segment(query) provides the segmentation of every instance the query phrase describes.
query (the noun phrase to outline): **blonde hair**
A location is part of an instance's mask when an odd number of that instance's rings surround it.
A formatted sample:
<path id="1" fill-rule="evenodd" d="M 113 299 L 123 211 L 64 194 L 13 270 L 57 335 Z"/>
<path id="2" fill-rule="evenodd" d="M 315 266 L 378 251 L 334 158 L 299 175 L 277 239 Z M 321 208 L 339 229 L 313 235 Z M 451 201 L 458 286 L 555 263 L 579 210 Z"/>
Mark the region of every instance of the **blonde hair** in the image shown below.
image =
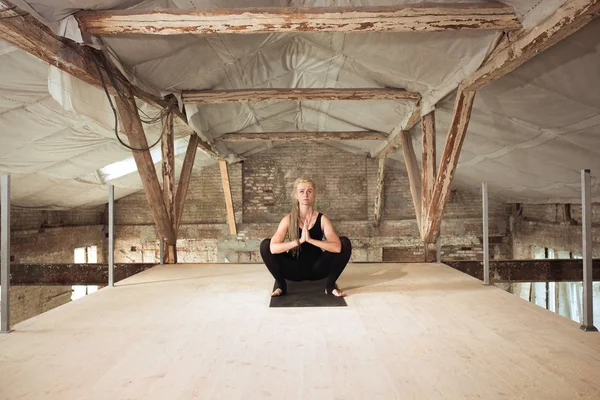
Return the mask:
<path id="1" fill-rule="evenodd" d="M 316 192 L 317 190 L 316 185 L 312 179 L 305 177 L 300 177 L 294 181 L 292 193 L 292 208 L 290 214 L 290 218 L 287 236 L 288 236 L 289 241 L 295 241 L 299 238 L 298 233 L 299 225 L 298 227 L 299 211 L 299 203 L 296 197 L 296 191 L 299 184 L 303 183 L 307 183 L 311 185 Z M 294 256 L 298 256 L 301 247 L 297 247 L 291 250 Z"/>

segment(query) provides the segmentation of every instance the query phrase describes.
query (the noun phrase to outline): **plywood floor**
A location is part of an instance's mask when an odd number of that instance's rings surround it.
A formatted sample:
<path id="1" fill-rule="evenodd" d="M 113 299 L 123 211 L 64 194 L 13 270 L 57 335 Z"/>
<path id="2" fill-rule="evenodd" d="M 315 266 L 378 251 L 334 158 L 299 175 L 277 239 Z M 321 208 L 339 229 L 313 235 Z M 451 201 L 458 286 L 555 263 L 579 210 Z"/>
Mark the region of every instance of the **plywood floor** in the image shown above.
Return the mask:
<path id="1" fill-rule="evenodd" d="M 262 265 L 195 265 L 159 266 L 119 283 L 117 288 L 105 289 L 17 325 L 14 333 L 0 336 L 0 399 L 145 399 L 585 399 L 600 399 L 600 334 L 579 332 L 578 324 L 537 307 L 499 289 L 482 286 L 479 281 L 441 264 L 350 264 L 338 283 L 349 292 L 348 307 L 311 309 L 268 309 L 272 279 Z"/>

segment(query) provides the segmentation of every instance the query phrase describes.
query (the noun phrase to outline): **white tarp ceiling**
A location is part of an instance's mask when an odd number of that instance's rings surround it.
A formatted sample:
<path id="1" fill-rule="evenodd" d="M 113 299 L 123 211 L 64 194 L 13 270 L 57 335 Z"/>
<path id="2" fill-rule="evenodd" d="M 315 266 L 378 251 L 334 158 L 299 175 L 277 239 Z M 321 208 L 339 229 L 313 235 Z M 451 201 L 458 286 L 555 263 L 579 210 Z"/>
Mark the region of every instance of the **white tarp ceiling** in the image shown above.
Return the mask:
<path id="1" fill-rule="evenodd" d="M 256 88 L 312 88 L 397 87 L 421 93 L 425 111 L 450 94 L 461 80 L 475 71 L 494 45 L 499 35 L 488 31 L 459 31 L 438 33 L 304 33 L 233 35 L 229 34 L 165 36 L 119 35 L 99 38 L 137 79 L 162 93 L 177 93 L 183 90 Z M 490 192 L 507 200 L 526 202 L 579 202 L 579 169 L 600 170 L 597 151 L 600 98 L 600 22 L 595 22 L 478 93 L 456 176 L 457 183 L 476 190 L 484 179 L 490 183 Z M 142 188 L 135 171 L 115 180 L 99 172 L 101 168 L 131 156 L 114 138 L 112 113 L 102 91 L 75 80 L 5 43 L 0 50 L 0 120 L 4 129 L 0 139 L 0 171 L 13 174 L 15 205 L 64 208 L 105 203 L 107 182 L 117 185 L 120 197 Z M 228 132 L 374 130 L 388 133 L 410 115 L 414 104 L 400 101 L 304 101 L 200 105 L 185 105 L 190 124 L 208 142 Z M 61 33 L 76 39 L 80 38 L 69 15 L 81 9 L 180 7 L 220 7 L 386 5 L 405 3 L 397 1 L 266 1 L 259 2 L 173 1 L 80 1 L 76 10 L 70 0 L 15 2 Z M 555 11 L 563 1 L 518 0 L 510 2 L 525 26 L 533 26 Z M 270 142 L 221 143 L 215 147 L 237 159 L 271 147 Z M 452 97 L 436 105 L 438 159 L 441 154 L 452 110 Z M 366 154 L 379 150 L 381 141 L 331 143 L 334 148 Z M 198 167 L 214 162 L 198 151 L 196 163 Z M 147 129 L 149 142 L 158 137 L 160 126 Z M 186 137 L 191 131 L 179 125 L 177 136 Z M 401 150 L 391 156 L 402 161 Z M 420 142 L 420 133 L 415 129 L 415 140 Z M 600 191 L 594 186 L 595 198 L 600 197 Z"/>

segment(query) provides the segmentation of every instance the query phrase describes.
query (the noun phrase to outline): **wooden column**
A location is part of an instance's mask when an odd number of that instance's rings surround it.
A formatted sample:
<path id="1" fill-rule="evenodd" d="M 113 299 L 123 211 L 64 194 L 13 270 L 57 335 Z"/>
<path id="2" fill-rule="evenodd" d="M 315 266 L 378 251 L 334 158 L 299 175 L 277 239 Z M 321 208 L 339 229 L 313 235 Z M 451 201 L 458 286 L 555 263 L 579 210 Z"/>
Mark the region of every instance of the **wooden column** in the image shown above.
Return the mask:
<path id="1" fill-rule="evenodd" d="M 427 225 L 428 217 L 427 213 L 434 187 L 436 174 L 436 152 L 435 129 L 435 121 L 434 112 L 432 112 L 422 117 L 422 176 L 422 186 L 421 190 L 422 204 L 422 227 Z M 421 228 L 421 238 L 424 238 L 424 232 Z"/>
<path id="2" fill-rule="evenodd" d="M 233 208 L 233 204 L 230 186 L 227 167 L 227 162 L 224 160 L 219 160 L 221 175 L 222 182 L 226 205 L 227 211 L 227 218 L 229 226 L 229 231 L 231 235 L 237 235 L 235 216 Z"/>
<path id="3" fill-rule="evenodd" d="M 132 93 L 130 89 L 125 89 L 124 93 L 126 104 L 118 95 L 115 99 L 123 128 L 129 140 L 129 145 L 134 148 L 143 150 L 133 150 L 133 155 L 152 214 L 161 240 L 165 240 L 167 244 L 175 245 L 176 239 L 170 219 L 163 198 L 163 196 L 156 172 L 155 167 L 148 149 L 148 145 L 139 116 L 136 104 Z"/>
<path id="4" fill-rule="evenodd" d="M 456 98 L 453 118 L 440 162 L 440 166 L 434 188 L 427 214 L 428 220 L 423 226 L 425 242 L 434 243 L 439 235 L 439 233 L 445 205 L 450 193 L 451 185 L 470 118 L 475 92 L 462 90 L 460 86 Z"/>
<path id="5" fill-rule="evenodd" d="M 374 218 L 373 225 L 377 228 L 380 224 L 383 208 L 384 179 L 385 158 L 379 158 L 378 174 L 377 185 L 375 203 Z"/>
<path id="6" fill-rule="evenodd" d="M 175 226 L 175 166 L 174 143 L 173 114 L 169 112 L 163 119 L 163 135 L 161 140 L 162 160 L 163 197 L 168 216 L 175 235 L 177 237 Z M 165 250 L 165 259 L 160 261 L 167 264 L 173 264 L 177 262 L 176 247 L 176 243 L 166 243 Z"/>
<path id="7" fill-rule="evenodd" d="M 175 230 L 177 236 L 178 234 L 182 217 L 184 205 L 188 190 L 194 163 L 199 141 L 199 137 L 195 134 L 190 136 L 190 137 L 180 176 L 179 183 L 175 200 Z"/>
<path id="8" fill-rule="evenodd" d="M 419 231 L 421 230 L 422 223 L 421 208 L 421 179 L 418 165 L 412 142 L 412 139 L 409 132 L 403 131 L 401 135 L 402 150 L 409 179 L 410 189 L 412 197 Z"/>

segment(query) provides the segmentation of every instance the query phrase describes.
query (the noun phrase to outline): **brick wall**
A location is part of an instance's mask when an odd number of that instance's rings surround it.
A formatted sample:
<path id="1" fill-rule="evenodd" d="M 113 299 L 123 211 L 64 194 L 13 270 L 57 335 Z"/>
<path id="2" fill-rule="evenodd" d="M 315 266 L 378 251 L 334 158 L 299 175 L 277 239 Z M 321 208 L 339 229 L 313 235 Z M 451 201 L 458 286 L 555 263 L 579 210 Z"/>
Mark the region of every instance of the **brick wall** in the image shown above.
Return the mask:
<path id="1" fill-rule="evenodd" d="M 577 253 L 582 253 L 581 205 L 569 205 L 570 211 L 570 219 L 565 220 L 564 205 L 549 204 L 545 205 L 537 205 L 521 204 L 515 207 L 515 214 L 512 218 L 513 255 L 514 259 L 533 259 L 533 247 L 544 247 L 551 248 L 557 251 L 563 251 Z M 592 204 L 592 253 L 594 258 L 600 257 L 600 204 Z"/>
<path id="2" fill-rule="evenodd" d="M 293 143 L 281 145 L 254 155 L 242 162 L 228 166 L 238 232 L 237 238 L 228 235 L 225 204 L 218 165 L 214 164 L 193 173 L 185 206 L 178 244 L 178 259 L 183 262 L 260 262 L 258 251 L 260 240 L 272 236 L 281 218 L 290 210 L 292 183 L 298 176 L 305 175 L 314 179 L 318 189 L 316 208 L 330 217 L 339 235 L 349 236 L 353 243 L 353 261 L 383 261 L 385 251 L 388 258 L 402 253 L 402 249 L 419 248 L 422 244 L 419 238 L 407 176 L 401 163 L 387 159 L 384 189 L 383 215 L 381 227 L 372 226 L 376 190 L 378 161 L 365 156 L 344 152 L 322 144 L 306 143 Z M 27 260 L 44 260 L 45 254 L 62 255 L 64 262 L 72 262 L 73 247 L 96 245 L 104 249 L 106 226 L 96 225 L 99 218 L 105 218 L 105 208 L 93 212 L 76 210 L 67 215 L 46 220 L 89 222 L 87 228 L 73 226 L 38 230 L 39 222 L 43 217 L 35 212 L 12 221 L 23 232 L 13 235 L 17 259 L 24 262 L 23 254 L 27 253 Z M 140 192 L 115 201 L 115 262 L 158 262 L 159 252 L 158 238 L 144 193 Z M 470 193 L 459 189 L 453 191 L 447 209 L 441 237 L 443 259 L 482 259 L 481 199 L 479 193 Z M 508 206 L 490 201 L 490 234 L 494 237 L 491 250 L 493 258 L 511 258 L 512 244 L 507 235 Z"/>

